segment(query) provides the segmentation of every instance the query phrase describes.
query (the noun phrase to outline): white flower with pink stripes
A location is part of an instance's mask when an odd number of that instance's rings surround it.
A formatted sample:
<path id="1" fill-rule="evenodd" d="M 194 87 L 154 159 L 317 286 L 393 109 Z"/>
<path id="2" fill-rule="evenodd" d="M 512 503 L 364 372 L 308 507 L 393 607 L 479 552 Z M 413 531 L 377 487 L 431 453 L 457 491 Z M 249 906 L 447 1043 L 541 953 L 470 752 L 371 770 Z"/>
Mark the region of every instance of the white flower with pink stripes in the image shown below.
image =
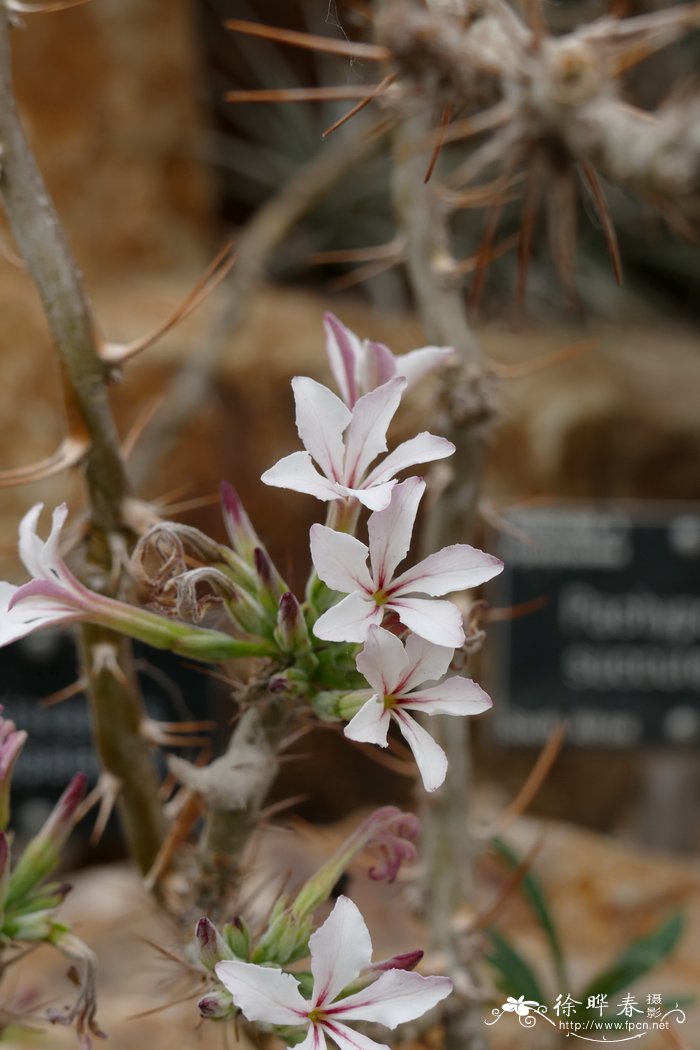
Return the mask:
<path id="1" fill-rule="evenodd" d="M 452 347 L 426 346 L 402 355 L 394 355 L 390 349 L 382 343 L 360 338 L 348 328 L 332 313 L 327 313 L 323 319 L 326 332 L 326 349 L 332 371 L 343 400 L 351 409 L 360 397 L 396 376 L 406 377 L 408 388 L 432 371 L 456 356 Z"/>
<path id="2" fill-rule="evenodd" d="M 295 1050 L 326 1050 L 328 1037 L 341 1050 L 391 1050 L 387 1047 L 347 1026 L 348 1021 L 375 1022 L 391 1028 L 421 1016 L 451 993 L 453 984 L 447 977 L 433 976 L 426 977 L 403 969 L 389 969 L 361 990 L 342 997 L 343 991 L 369 969 L 373 947 L 367 927 L 358 909 L 348 898 L 340 896 L 330 916 L 309 940 L 313 989 L 310 1000 L 304 999 L 294 976 L 279 969 L 234 960 L 218 962 L 215 969 L 217 977 L 231 994 L 235 1004 L 249 1021 L 275 1026 L 309 1028 L 306 1037 Z"/>
<path id="3" fill-rule="evenodd" d="M 410 631 L 438 645 L 460 648 L 465 640 L 461 613 L 455 604 L 435 597 L 478 586 L 500 573 L 504 566 L 499 559 L 466 544 L 454 544 L 434 553 L 399 575 L 395 575 L 398 566 L 408 553 L 419 503 L 425 489 L 425 481 L 414 477 L 394 486 L 386 509 L 371 514 L 368 521 L 369 545 L 348 534 L 317 524 L 312 526 L 310 535 L 312 559 L 319 578 L 331 588 L 348 595 L 320 616 L 313 629 L 318 638 L 331 641 L 363 642 L 371 625 L 381 625 L 386 611 L 393 611 Z"/>
<path id="4" fill-rule="evenodd" d="M 261 476 L 264 483 L 305 493 L 324 501 L 354 498 L 372 510 L 387 507 L 396 482 L 395 475 L 408 467 L 444 458 L 454 453 L 454 445 L 446 439 L 424 432 L 402 443 L 372 469 L 372 464 L 387 448 L 386 436 L 389 425 L 397 409 L 407 381 L 404 377 L 397 376 L 356 400 L 350 409 L 329 389 L 307 377 L 296 377 L 292 382 L 296 408 L 297 429 L 305 449 L 284 457 Z"/>
<path id="5" fill-rule="evenodd" d="M 344 733 L 350 739 L 386 747 L 388 742 L 387 736 L 391 720 L 395 721 L 414 755 L 425 789 L 430 792 L 436 790 L 445 780 L 448 762 L 444 751 L 428 732 L 418 723 L 411 713 L 464 716 L 480 714 L 493 706 L 490 697 L 472 680 L 459 676 L 453 676 L 440 681 L 446 673 L 454 654 L 453 648 L 435 645 L 415 635 L 409 635 L 405 645 L 394 635 L 380 627 L 371 626 L 364 647 L 357 657 L 357 667 L 373 689 L 373 694 L 345 727 Z M 438 683 L 423 688 L 428 683 Z"/>

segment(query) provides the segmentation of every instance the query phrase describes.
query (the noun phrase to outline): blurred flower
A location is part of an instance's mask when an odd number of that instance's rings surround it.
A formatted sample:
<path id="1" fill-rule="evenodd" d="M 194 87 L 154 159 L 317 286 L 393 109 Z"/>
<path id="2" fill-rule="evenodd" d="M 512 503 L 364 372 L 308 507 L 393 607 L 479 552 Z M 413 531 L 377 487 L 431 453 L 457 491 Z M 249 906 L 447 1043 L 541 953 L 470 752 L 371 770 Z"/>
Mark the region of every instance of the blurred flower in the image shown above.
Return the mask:
<path id="1" fill-rule="evenodd" d="M 326 349 L 332 371 L 343 400 L 351 409 L 360 397 L 397 376 L 406 378 L 408 387 L 413 386 L 420 378 L 455 356 L 455 350 L 450 347 L 427 346 L 402 355 L 395 355 L 384 344 L 361 339 L 341 322 L 333 313 L 327 313 L 323 319 L 326 332 Z"/>
<path id="2" fill-rule="evenodd" d="M 286 456 L 261 476 L 266 484 L 306 493 L 324 501 L 355 498 L 373 511 L 387 507 L 396 481 L 394 475 L 407 467 L 444 458 L 454 453 L 454 445 L 446 439 L 424 432 L 401 444 L 368 474 L 369 467 L 379 454 L 387 450 L 386 433 L 406 386 L 406 378 L 397 376 L 358 399 L 350 409 L 329 389 L 307 377 L 296 377 L 292 382 L 295 400 L 297 430 L 306 450 Z"/>
<path id="3" fill-rule="evenodd" d="M 433 791 L 443 783 L 447 769 L 447 758 L 442 748 L 408 712 L 415 711 L 427 714 L 476 715 L 491 707 L 491 700 L 475 682 L 460 676 L 451 677 L 427 689 L 417 688 L 425 682 L 437 682 L 446 672 L 454 653 L 454 649 L 435 645 L 415 635 L 409 635 L 405 647 L 396 636 L 378 626 L 370 626 L 364 648 L 357 657 L 357 666 L 375 692 L 344 729 L 345 735 L 352 740 L 387 746 L 387 735 L 391 719 L 395 721 L 414 755 L 426 790 Z"/>
<path id="4" fill-rule="evenodd" d="M 342 992 L 370 965 L 372 948 L 369 932 L 359 910 L 348 898 L 340 896 L 327 921 L 310 937 L 311 969 L 314 984 L 310 1000 L 304 1000 L 294 976 L 278 969 L 235 961 L 220 962 L 216 967 L 217 976 L 231 994 L 236 1004 L 248 1020 L 276 1026 L 308 1027 L 308 1034 L 297 1050 L 325 1050 L 327 1035 L 342 1050 L 377 1050 L 385 1046 L 358 1034 L 346 1025 L 346 1021 L 367 1021 L 380 1023 L 390 1028 L 423 1015 L 452 992 L 452 982 L 447 977 L 424 977 L 404 969 L 394 969 L 383 972 L 378 979 L 362 990 L 341 998 Z"/>
<path id="5" fill-rule="evenodd" d="M 315 523 L 311 529 L 311 554 L 318 575 L 330 588 L 348 595 L 322 615 L 313 626 L 314 633 L 323 640 L 357 642 L 364 641 L 372 624 L 381 625 L 385 611 L 393 610 L 407 628 L 429 641 L 454 648 L 461 647 L 465 640 L 461 614 L 452 602 L 412 596 L 417 594 L 436 596 L 477 586 L 500 573 L 504 567 L 500 560 L 466 544 L 454 544 L 436 552 L 395 578 L 393 573 L 408 552 L 418 506 L 426 484 L 419 478 L 410 478 L 394 487 L 388 508 L 371 515 L 368 522 L 369 546 L 349 535 Z"/>

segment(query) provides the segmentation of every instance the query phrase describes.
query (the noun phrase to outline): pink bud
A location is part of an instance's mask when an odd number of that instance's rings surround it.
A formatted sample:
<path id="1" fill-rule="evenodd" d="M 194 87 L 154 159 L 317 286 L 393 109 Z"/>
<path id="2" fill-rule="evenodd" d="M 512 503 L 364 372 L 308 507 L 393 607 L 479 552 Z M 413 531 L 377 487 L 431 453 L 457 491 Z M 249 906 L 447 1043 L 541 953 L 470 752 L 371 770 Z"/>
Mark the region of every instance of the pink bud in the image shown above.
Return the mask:
<path id="1" fill-rule="evenodd" d="M 383 971 L 397 969 L 410 971 L 414 969 L 424 956 L 424 951 L 420 949 L 398 954 L 388 959 L 372 963 L 369 968 L 370 971 Z"/>
<path id="2" fill-rule="evenodd" d="M 254 549 L 260 545 L 260 541 L 236 491 L 228 482 L 222 482 L 220 490 L 222 510 L 226 530 L 233 549 L 237 552 L 247 561 L 251 561 Z"/>

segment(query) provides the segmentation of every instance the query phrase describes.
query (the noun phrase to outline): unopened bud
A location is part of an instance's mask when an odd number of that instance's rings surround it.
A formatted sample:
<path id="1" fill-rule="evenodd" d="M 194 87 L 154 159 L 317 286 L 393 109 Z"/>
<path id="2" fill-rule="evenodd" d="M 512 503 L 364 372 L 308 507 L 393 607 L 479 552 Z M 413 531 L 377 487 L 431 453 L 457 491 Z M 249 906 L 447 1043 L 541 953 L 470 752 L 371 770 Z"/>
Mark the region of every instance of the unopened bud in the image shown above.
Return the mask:
<path id="1" fill-rule="evenodd" d="M 253 562 L 253 553 L 256 547 L 260 547 L 261 543 L 236 491 L 228 482 L 223 482 L 220 488 L 222 512 L 226 530 L 233 549 L 247 562 Z"/>
<path id="2" fill-rule="evenodd" d="M 84 773 L 76 773 L 41 829 L 25 848 L 10 878 L 7 899 L 7 905 L 16 903 L 26 896 L 30 890 L 49 875 L 59 863 L 61 851 L 75 823 L 76 812 L 86 794 L 87 778 Z"/>
<path id="3" fill-rule="evenodd" d="M 309 689 L 309 684 L 308 677 L 299 669 L 292 667 L 271 676 L 267 683 L 267 687 L 270 692 L 276 694 L 285 694 L 291 698 L 306 695 Z"/>
<path id="4" fill-rule="evenodd" d="M 213 971 L 216 963 L 225 959 L 233 959 L 234 955 L 224 939 L 210 920 L 206 917 L 201 917 L 197 923 L 195 937 L 199 960 L 204 968 L 209 971 Z"/>
<path id="5" fill-rule="evenodd" d="M 231 996 L 225 989 L 221 988 L 209 992 L 200 999 L 197 1005 L 202 1018 L 213 1020 L 221 1020 L 230 1019 L 235 1015 L 237 1011 Z"/>
<path id="6" fill-rule="evenodd" d="M 397 969 L 411 971 L 415 968 L 424 956 L 424 950 L 417 949 L 412 951 L 398 954 L 388 959 L 372 963 L 368 968 L 370 972 L 380 972 L 388 970 Z"/>
<path id="7" fill-rule="evenodd" d="M 277 624 L 275 632 L 275 638 L 283 653 L 302 653 L 310 650 L 310 640 L 305 620 L 299 603 L 295 596 L 289 591 L 285 591 L 279 601 Z"/>
<path id="8" fill-rule="evenodd" d="M 234 957 L 244 961 L 249 960 L 251 938 L 250 931 L 246 923 L 241 917 L 237 916 L 231 922 L 224 925 L 222 932 L 225 939 L 232 952 Z"/>
<path id="9" fill-rule="evenodd" d="M 258 579 L 258 595 L 262 604 L 276 615 L 278 610 L 278 604 L 282 595 L 288 590 L 287 586 L 267 553 L 262 547 L 256 547 L 254 551 L 254 563 Z"/>
<path id="10" fill-rule="evenodd" d="M 12 771 L 27 739 L 27 732 L 20 730 L 16 730 L 15 723 L 8 719 L 0 718 L 0 829 L 6 829 L 9 823 L 10 813 L 10 796 Z"/>

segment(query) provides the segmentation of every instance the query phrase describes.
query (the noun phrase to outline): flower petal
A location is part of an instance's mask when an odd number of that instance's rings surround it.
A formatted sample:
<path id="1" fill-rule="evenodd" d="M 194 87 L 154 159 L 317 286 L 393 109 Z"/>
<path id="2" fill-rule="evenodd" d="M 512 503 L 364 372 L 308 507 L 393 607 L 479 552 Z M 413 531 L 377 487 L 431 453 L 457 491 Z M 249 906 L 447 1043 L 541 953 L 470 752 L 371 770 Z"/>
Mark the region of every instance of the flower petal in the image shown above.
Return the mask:
<path id="1" fill-rule="evenodd" d="M 337 486 L 337 490 L 342 494 L 356 499 L 369 509 L 373 511 L 377 511 L 385 509 L 389 504 L 391 497 L 391 493 L 396 484 L 395 479 L 382 484 L 378 484 L 371 487 L 364 487 L 356 489 L 340 485 Z"/>
<path id="2" fill-rule="evenodd" d="M 387 345 L 369 340 L 365 340 L 362 346 L 363 352 L 360 359 L 359 378 L 360 386 L 363 392 L 367 392 L 385 383 L 398 374 L 395 357 Z"/>
<path id="3" fill-rule="evenodd" d="M 357 377 L 360 361 L 363 355 L 362 341 L 333 314 L 329 312 L 324 315 L 324 325 L 326 333 L 326 350 L 330 366 L 342 397 L 346 404 L 352 409 L 358 397 Z"/>
<path id="4" fill-rule="evenodd" d="M 323 640 L 334 641 L 363 642 L 371 625 L 381 623 L 384 611 L 370 599 L 358 592 L 354 592 L 326 611 L 314 624 L 313 629 L 315 636 Z"/>
<path id="5" fill-rule="evenodd" d="M 464 645 L 465 639 L 462 616 L 456 605 L 449 601 L 424 598 L 414 598 L 404 597 L 390 600 L 385 607 L 394 610 L 403 624 L 411 631 L 434 644 L 455 649 L 460 648 Z"/>
<path id="6" fill-rule="evenodd" d="M 343 432 L 350 422 L 351 414 L 348 408 L 332 391 L 308 377 L 295 377 L 292 382 L 296 407 L 296 424 L 302 442 L 327 478 L 332 481 L 342 481 L 342 474 L 344 453 Z"/>
<path id="7" fill-rule="evenodd" d="M 368 549 L 360 540 L 346 533 L 342 533 L 320 524 L 314 524 L 310 531 L 310 543 L 312 560 L 317 573 L 321 580 L 334 590 L 344 593 L 363 591 L 369 594 L 373 593 L 373 585 L 367 566 Z"/>
<path id="8" fill-rule="evenodd" d="M 36 630 L 54 623 L 65 623 L 77 618 L 77 612 L 73 609 L 66 608 L 49 598 L 41 597 L 25 600 L 17 599 L 18 593 L 31 585 L 34 581 L 19 588 L 0 580 L 0 648 L 24 637 Z"/>
<path id="9" fill-rule="evenodd" d="M 437 789 L 444 782 L 448 765 L 447 757 L 442 748 L 424 728 L 411 716 L 405 713 L 402 706 L 394 709 L 392 713 L 399 726 L 401 732 L 413 753 L 426 791 L 431 792 Z"/>
<path id="10" fill-rule="evenodd" d="M 404 694 L 426 682 L 432 682 L 440 680 L 447 671 L 454 655 L 454 648 L 430 642 L 416 634 L 409 634 L 406 643 L 409 671 L 400 684 L 400 692 Z"/>
<path id="11" fill-rule="evenodd" d="M 450 994 L 453 988 L 451 980 L 447 977 L 423 976 L 411 971 L 394 969 L 385 972 L 373 984 L 335 1004 L 329 1012 L 333 1020 L 362 1020 L 376 1022 L 391 1028 L 421 1016 Z"/>
<path id="12" fill-rule="evenodd" d="M 390 423 L 398 408 L 406 383 L 404 377 L 395 377 L 388 382 L 364 395 L 356 403 L 352 412 L 352 419 L 345 434 L 345 457 L 343 475 L 344 483 L 353 486 L 358 486 L 368 467 L 379 454 L 387 450 L 386 434 Z"/>
<path id="13" fill-rule="evenodd" d="M 392 595 L 416 592 L 437 596 L 475 587 L 491 579 L 503 571 L 503 563 L 496 557 L 465 544 L 455 544 L 446 547 L 430 555 L 395 579 L 391 588 Z"/>
<path id="14" fill-rule="evenodd" d="M 444 438 L 423 432 L 397 446 L 370 474 L 366 480 L 367 485 L 375 485 L 394 477 L 399 472 L 411 466 L 430 462 L 448 457 L 454 453 L 455 447 L 453 443 Z"/>
<path id="15" fill-rule="evenodd" d="M 384 704 L 377 696 L 373 696 L 360 709 L 344 728 L 344 735 L 349 739 L 359 742 L 373 743 L 385 748 L 388 744 L 387 735 L 391 720 L 389 711 L 385 709 Z"/>
<path id="16" fill-rule="evenodd" d="M 413 386 L 424 376 L 452 358 L 457 357 L 454 348 L 448 347 L 426 346 L 395 357 L 395 362 L 397 374 L 406 376 L 409 387 Z"/>
<path id="17" fill-rule="evenodd" d="M 293 1047 L 288 1047 L 287 1050 L 326 1050 L 327 1046 L 324 1033 L 320 1025 L 316 1024 L 312 1024 L 306 1037 L 301 1043 L 297 1044 Z"/>
<path id="18" fill-rule="evenodd" d="M 219 962 L 215 967 L 216 976 L 233 996 L 234 1001 L 248 1020 L 263 1022 L 273 1025 L 299 1025 L 307 1023 L 309 1005 L 303 998 L 299 990 L 298 983 L 293 976 L 279 969 L 261 966 L 236 960 Z"/>
<path id="19" fill-rule="evenodd" d="M 31 576 L 36 577 L 43 575 L 41 558 L 45 543 L 37 536 L 37 524 L 43 508 L 43 503 L 37 503 L 22 518 L 19 528 L 19 550 L 20 558 Z"/>
<path id="20" fill-rule="evenodd" d="M 64 579 L 69 575 L 61 557 L 59 549 L 61 532 L 68 515 L 68 508 L 66 504 L 62 503 L 52 511 L 52 524 L 49 536 L 43 546 L 41 557 L 42 573 L 46 578 L 59 577 Z"/>
<path id="21" fill-rule="evenodd" d="M 322 1023 L 324 1029 L 331 1037 L 339 1050 L 392 1050 L 387 1044 L 377 1042 L 365 1035 L 357 1032 L 343 1024 L 339 1023 L 332 1019 L 325 1019 Z"/>
<path id="22" fill-rule="evenodd" d="M 374 626 L 369 629 L 364 647 L 357 657 L 356 662 L 357 668 L 381 698 L 394 692 L 398 684 L 405 676 L 409 661 L 402 642 L 390 632 L 378 626 Z"/>
<path id="23" fill-rule="evenodd" d="M 271 486 L 289 489 L 314 496 L 319 499 L 327 501 L 341 498 L 341 494 L 335 484 L 327 479 L 317 471 L 308 452 L 298 451 L 281 459 L 262 475 L 261 480 L 266 484 Z"/>
<path id="24" fill-rule="evenodd" d="M 391 501 L 386 509 L 372 514 L 368 519 L 369 548 L 375 588 L 384 588 L 390 583 L 396 567 L 405 557 L 410 546 L 412 533 L 419 503 L 425 489 L 425 482 L 419 478 L 410 478 L 396 485 L 391 494 Z"/>
<path id="25" fill-rule="evenodd" d="M 330 1005 L 345 987 L 357 978 L 360 972 L 368 966 L 371 960 L 372 946 L 368 929 L 358 908 L 348 897 L 340 896 L 328 918 L 308 940 L 311 957 L 311 969 L 314 979 L 312 1002 L 313 1009 Z"/>
<path id="26" fill-rule="evenodd" d="M 480 686 L 469 678 L 454 676 L 431 688 L 412 692 L 404 696 L 401 703 L 402 709 L 421 711 L 429 715 L 439 714 L 456 715 L 474 715 L 482 713 L 492 707 L 492 700 Z"/>

